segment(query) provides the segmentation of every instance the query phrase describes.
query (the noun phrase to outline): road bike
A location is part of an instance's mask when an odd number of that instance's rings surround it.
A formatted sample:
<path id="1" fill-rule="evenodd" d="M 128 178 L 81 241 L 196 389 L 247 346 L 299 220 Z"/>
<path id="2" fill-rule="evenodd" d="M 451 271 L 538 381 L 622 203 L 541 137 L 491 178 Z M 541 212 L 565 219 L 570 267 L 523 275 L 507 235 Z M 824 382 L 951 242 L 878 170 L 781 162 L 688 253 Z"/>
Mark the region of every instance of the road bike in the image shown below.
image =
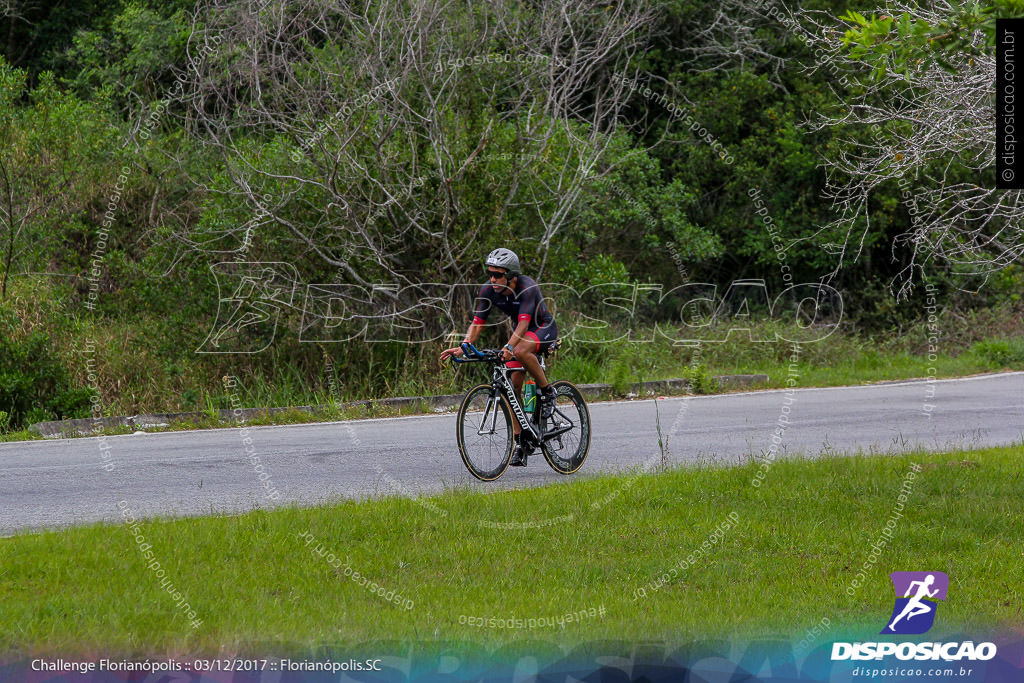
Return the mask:
<path id="1" fill-rule="evenodd" d="M 492 365 L 491 382 L 476 385 L 468 391 L 457 412 L 457 442 L 462 459 L 473 476 L 484 481 L 493 481 L 502 475 L 508 467 L 514 445 L 513 420 L 517 420 L 521 428 L 524 457 L 528 457 L 539 447 L 549 465 L 558 473 L 568 475 L 579 470 L 587 456 L 590 445 L 590 416 L 586 403 L 579 389 L 570 382 L 562 380 L 550 383 L 555 395 L 553 411 L 548 418 L 543 419 L 539 394 L 533 414 L 526 413 L 510 379 L 512 372 L 526 372 L 524 367 L 510 367 L 501 358 L 501 350 L 479 350 L 467 342 L 462 345 L 463 357 L 451 357 L 455 363 L 485 362 Z M 557 342 L 552 348 L 537 355 L 542 367 L 546 369 L 544 359 L 548 352 L 557 348 Z"/>

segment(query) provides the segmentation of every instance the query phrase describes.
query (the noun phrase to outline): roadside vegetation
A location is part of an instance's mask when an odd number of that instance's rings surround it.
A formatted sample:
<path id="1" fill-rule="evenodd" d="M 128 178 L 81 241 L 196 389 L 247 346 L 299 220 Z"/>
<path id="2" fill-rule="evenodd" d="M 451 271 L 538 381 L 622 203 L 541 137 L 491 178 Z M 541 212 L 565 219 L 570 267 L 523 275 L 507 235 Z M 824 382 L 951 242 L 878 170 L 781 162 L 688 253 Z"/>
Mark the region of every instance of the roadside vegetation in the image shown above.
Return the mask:
<path id="1" fill-rule="evenodd" d="M 796 23 L 757 3 L 631 2 L 589 13 L 584 5 L 436 4 L 368 3 L 372 33 L 349 5 L 277 1 L 256 16 L 239 0 L 15 3 L 6 17 L 9 39 L 0 52 L 0 306 L 0 438 L 12 438 L 33 422 L 74 417 L 213 410 L 231 407 L 224 378 L 238 378 L 238 397 L 246 408 L 318 405 L 379 397 L 458 393 L 467 379 L 435 364 L 445 331 L 460 336 L 470 316 L 470 296 L 452 296 L 450 322 L 425 303 L 432 292 L 415 290 L 421 283 L 478 284 L 482 257 L 499 243 L 519 252 L 527 274 L 578 288 L 712 283 L 724 293 L 734 281 L 763 281 L 773 297 L 792 283 L 828 282 L 842 295 L 844 316 L 838 332 L 801 350 L 801 383 L 835 384 L 1022 368 L 1021 259 L 985 249 L 1021 241 L 1000 235 L 999 220 L 942 246 L 917 231 L 914 215 L 930 196 L 925 178 L 974 183 L 980 174 L 938 151 L 893 154 L 915 159 L 913 188 L 894 182 L 905 167 L 882 163 L 890 180 L 872 184 L 866 205 L 844 208 L 849 230 L 823 196 L 857 177 L 834 165 L 868 142 L 891 154 L 887 136 L 908 137 L 902 123 L 805 125 L 811 114 L 841 117 L 861 96 L 869 71 L 816 69 L 823 54 L 841 60 L 842 45 L 820 50 L 816 20 L 842 27 L 846 3 L 791 2 Z M 737 333 L 699 348 L 627 342 L 650 334 L 653 324 L 679 325 L 679 313 L 641 304 L 632 320 L 614 320 L 605 343 L 568 343 L 555 372 L 578 382 L 609 382 L 622 394 L 634 380 L 691 376 L 702 392 L 713 374 L 766 372 L 777 387 L 789 364 L 786 343 L 745 343 Z M 234 339 L 239 354 L 197 354 L 242 277 L 261 276 L 264 263 L 276 264 L 261 282 L 281 296 L 281 320 L 250 325 Z M 306 343 L 298 339 L 331 335 L 330 297 L 371 306 L 379 321 L 395 310 L 419 311 L 432 344 L 419 344 L 415 333 L 391 342 Z M 409 287 L 409 299 L 360 301 L 352 287 Z M 298 310 L 310 283 L 324 283 L 324 310 Z M 928 358 L 927 314 L 936 314 L 940 330 L 934 360 Z M 714 324 L 724 332 L 744 321 L 735 309 Z M 786 322 L 758 322 L 756 309 L 754 334 Z M 569 327 L 569 306 L 562 306 L 559 325 Z"/>
<path id="2" fill-rule="evenodd" d="M 57 291 L 43 287 L 40 297 L 23 281 L 14 284 L 11 298 L 0 306 L 0 346 L 11 365 L 6 371 L 7 382 L 0 391 L 0 441 L 33 438 L 26 428 L 31 423 L 50 419 L 89 416 L 94 403 L 102 416 L 196 412 L 204 415 L 174 428 L 225 426 L 216 411 L 237 407 L 258 408 L 318 407 L 317 415 L 294 411 L 257 418 L 258 422 L 275 424 L 409 413 L 412 408 L 397 410 L 379 406 L 348 408 L 343 404 L 367 399 L 458 394 L 482 377 L 480 367 L 453 369 L 436 361 L 443 344 L 310 344 L 287 340 L 256 355 L 202 355 L 189 346 L 170 347 L 150 343 L 163 320 L 139 315 L 131 324 L 69 315 Z M 1024 307 L 1009 300 L 1005 304 L 979 308 L 945 309 L 931 331 L 926 320 L 903 314 L 896 329 L 873 330 L 864 323 L 843 321 L 827 336 L 762 318 L 717 320 L 700 332 L 700 344 L 673 344 L 669 336 L 679 339 L 696 336 L 692 329 L 669 325 L 626 328 L 623 324 L 588 334 L 586 343 L 569 337 L 550 365 L 553 375 L 576 383 L 611 383 L 613 395 L 627 396 L 635 382 L 679 378 L 689 379 L 696 393 L 716 393 L 715 375 L 768 374 L 768 388 L 781 388 L 792 375 L 800 386 L 835 386 L 924 377 L 944 378 L 1005 370 L 1024 370 Z M 497 346 L 505 329 L 485 335 L 481 343 Z M 794 364 L 794 345 L 781 339 L 823 338 L 801 344 Z"/>
<path id="3" fill-rule="evenodd" d="M 579 477 L 546 487 L 488 492 L 462 488 L 438 496 L 350 501 L 318 508 L 262 510 L 239 515 L 98 525 L 0 538 L 0 652 L 71 655 L 100 652 L 139 656 L 190 653 L 266 655 L 308 653 L 387 641 L 449 648 L 452 642 L 487 644 L 557 642 L 560 647 L 601 639 L 679 643 L 710 638 L 775 638 L 796 643 L 826 618 L 831 640 L 877 634 L 893 607 L 889 572 L 911 568 L 944 570 L 951 579 L 950 597 L 942 604 L 935 634 L 970 632 L 976 639 L 993 630 L 1023 627 L 1024 539 L 1019 522 L 1020 444 L 1008 448 L 902 455 L 778 460 L 770 467 L 759 488 L 751 484 L 763 465 L 701 466 L 609 476 Z M 893 517 L 892 535 L 859 582 L 855 580 Z M 196 613 L 190 622 L 179 601 Z"/>

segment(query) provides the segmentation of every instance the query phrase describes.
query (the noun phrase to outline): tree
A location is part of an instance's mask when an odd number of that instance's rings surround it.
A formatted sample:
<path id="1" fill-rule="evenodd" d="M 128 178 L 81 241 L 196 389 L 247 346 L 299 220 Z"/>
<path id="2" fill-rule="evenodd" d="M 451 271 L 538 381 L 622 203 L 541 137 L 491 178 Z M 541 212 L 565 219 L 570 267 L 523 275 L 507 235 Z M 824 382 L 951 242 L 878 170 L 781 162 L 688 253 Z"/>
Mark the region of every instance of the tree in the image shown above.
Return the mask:
<path id="1" fill-rule="evenodd" d="M 871 202 L 880 195 L 896 189 L 912 224 L 910 230 L 899 236 L 893 248 L 905 253 L 905 265 L 895 283 L 898 296 L 907 296 L 921 271 L 930 264 L 962 274 L 987 276 L 1014 263 L 1024 263 L 1024 202 L 1020 191 L 994 190 L 995 142 L 994 84 L 995 59 L 992 35 L 995 17 L 1019 12 L 1018 2 L 960 4 L 943 0 L 923 5 L 901 1 L 884 3 L 871 18 L 853 12 L 843 16 L 841 25 L 823 14 L 805 13 L 808 40 L 827 57 L 827 63 L 855 84 L 836 99 L 836 107 L 815 119 L 811 129 L 833 128 L 841 138 L 824 159 L 830 183 L 828 193 L 839 213 L 838 219 L 815 234 L 831 236 L 830 250 L 839 257 L 837 268 L 861 253 L 878 205 Z"/>
<path id="2" fill-rule="evenodd" d="M 443 3 L 430 0 L 409 2 L 264 2 L 257 11 L 237 0 L 210 2 L 199 16 L 191 39 L 188 126 L 222 156 L 224 172 L 206 181 L 211 197 L 203 224 L 180 235 L 190 246 L 230 260 L 260 250 L 287 255 L 304 269 L 339 273 L 343 281 L 366 285 L 386 281 L 405 285 L 433 277 L 461 281 L 495 240 L 517 245 L 541 271 L 567 231 L 593 178 L 610 172 L 617 160 L 610 153 L 628 93 L 624 83 L 610 79 L 644 44 L 651 11 L 644 2 Z"/>
<path id="3" fill-rule="evenodd" d="M 81 211 L 96 184 L 102 177 L 110 175 L 110 169 L 103 161 L 115 144 L 114 131 L 100 111 L 70 95 L 60 92 L 50 74 L 44 73 L 37 88 L 31 91 L 29 106 L 18 104 L 26 91 L 27 73 L 0 60 L 0 257 L 0 298 L 5 298 L 12 267 L 22 261 L 34 261 L 37 266 L 60 236 L 67 234 L 66 219 L 75 211 Z"/>
<path id="4" fill-rule="evenodd" d="M 173 84 L 174 69 L 183 66 L 185 61 L 185 45 L 189 34 L 190 22 L 187 14 L 182 8 L 170 14 L 173 7 L 161 7 L 162 13 L 130 1 L 113 18 L 109 26 L 99 26 L 80 31 L 74 36 L 72 45 L 67 51 L 67 60 L 70 66 L 67 81 L 79 97 L 110 101 L 125 119 L 133 119 L 152 102 L 160 98 Z"/>

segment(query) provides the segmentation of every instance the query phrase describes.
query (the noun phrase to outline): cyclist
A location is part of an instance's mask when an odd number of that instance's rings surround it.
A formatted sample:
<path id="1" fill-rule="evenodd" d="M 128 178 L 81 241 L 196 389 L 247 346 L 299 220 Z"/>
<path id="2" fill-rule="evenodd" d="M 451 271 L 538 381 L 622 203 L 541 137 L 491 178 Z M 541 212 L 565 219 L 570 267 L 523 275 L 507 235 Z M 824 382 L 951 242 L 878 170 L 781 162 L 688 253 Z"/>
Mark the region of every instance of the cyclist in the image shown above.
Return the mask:
<path id="1" fill-rule="evenodd" d="M 492 309 L 496 308 L 517 322 L 509 341 L 502 349 L 502 360 L 509 361 L 513 356 L 518 360 L 509 362 L 509 367 L 524 367 L 535 378 L 538 388 L 539 408 L 544 419 L 551 416 L 554 404 L 554 393 L 536 355 L 550 348 L 557 339 L 557 326 L 545 303 L 537 282 L 521 273 L 519 257 L 509 249 L 497 248 L 488 255 L 485 262 L 489 282 L 483 285 L 477 297 L 475 315 L 463 342 L 475 343 L 481 332 Z M 521 427 L 517 420 L 512 420 L 516 441 L 509 465 L 522 466 L 526 464 L 521 438 Z M 519 396 L 525 379 L 524 373 L 516 371 L 510 377 Z M 443 361 L 452 356 L 460 356 L 464 353 L 460 347 L 444 350 L 439 359 Z"/>

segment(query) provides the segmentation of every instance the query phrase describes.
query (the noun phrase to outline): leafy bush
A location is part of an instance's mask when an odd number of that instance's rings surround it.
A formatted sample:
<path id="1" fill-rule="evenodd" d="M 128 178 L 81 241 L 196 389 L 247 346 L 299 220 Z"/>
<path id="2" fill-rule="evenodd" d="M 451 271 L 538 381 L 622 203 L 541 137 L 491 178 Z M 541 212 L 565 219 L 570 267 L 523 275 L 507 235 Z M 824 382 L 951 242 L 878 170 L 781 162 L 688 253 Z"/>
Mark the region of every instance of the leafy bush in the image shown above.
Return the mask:
<path id="1" fill-rule="evenodd" d="M 1024 340 L 1018 339 L 993 339 L 975 343 L 970 347 L 969 352 L 981 359 L 994 368 L 1024 369 Z"/>
<path id="2" fill-rule="evenodd" d="M 689 381 L 692 391 L 696 394 L 710 394 L 718 392 L 720 388 L 717 381 L 703 364 L 697 364 L 699 365 L 686 367 L 685 376 Z"/>
<path id="3" fill-rule="evenodd" d="M 630 392 L 632 385 L 635 380 L 633 373 L 633 369 L 630 364 L 628 358 L 621 356 L 613 361 L 610 368 L 608 380 L 612 386 L 612 391 L 617 395 L 625 395 Z"/>
<path id="4" fill-rule="evenodd" d="M 49 338 L 38 329 L 26 334 L 22 333 L 16 317 L 9 311 L 0 311 L 0 409 L 4 414 L 0 424 L 0 431 L 16 430 L 38 421 L 88 416 L 93 390 L 86 388 L 72 386 L 67 371 L 54 351 Z"/>

